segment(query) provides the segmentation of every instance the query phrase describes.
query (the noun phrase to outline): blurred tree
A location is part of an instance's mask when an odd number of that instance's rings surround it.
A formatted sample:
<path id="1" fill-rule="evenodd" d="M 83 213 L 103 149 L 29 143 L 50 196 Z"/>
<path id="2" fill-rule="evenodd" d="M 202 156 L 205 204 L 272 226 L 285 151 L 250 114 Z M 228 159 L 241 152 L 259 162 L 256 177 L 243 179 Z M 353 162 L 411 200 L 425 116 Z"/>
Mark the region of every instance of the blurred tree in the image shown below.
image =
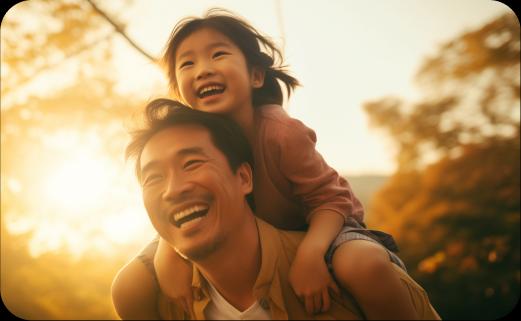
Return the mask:
<path id="1" fill-rule="evenodd" d="M 1 290 L 3 302 L 19 317 L 29 319 L 112 319 L 116 317 L 110 299 L 110 284 L 116 272 L 138 249 L 135 243 L 117 247 L 120 251 L 107 254 L 87 245 L 87 251 L 78 257 L 72 257 L 63 244 L 55 250 L 36 257 L 29 254 L 28 245 L 36 232 L 32 228 L 21 234 L 10 231 L 5 225 L 12 216 L 47 216 L 42 204 L 42 193 L 34 184 L 44 175 L 48 165 L 62 156 L 48 140 L 55 132 L 93 133 L 102 139 L 101 154 L 121 160 L 127 136 L 125 125 L 132 113 L 140 109 L 147 97 L 125 96 L 115 91 L 116 75 L 112 57 L 114 28 L 101 17 L 88 2 L 75 0 L 33 0 L 19 4 L 2 19 L 1 39 L 2 61 L 1 88 L 2 105 L 1 114 L 1 166 L 2 170 L 1 191 Z M 39 94 L 30 89 L 31 82 L 43 74 L 43 80 L 39 85 L 46 89 Z M 53 73 L 69 77 L 68 81 L 58 83 L 47 74 Z M 55 218 L 65 220 L 73 213 L 57 213 Z M 72 63 L 74 68 L 60 69 L 65 62 Z M 109 213 L 90 213 L 94 219 Z M 75 218 L 80 224 L 93 218 Z M 92 241 L 100 230 L 92 229 Z M 16 94 L 18 99 L 8 99 Z"/>
<path id="2" fill-rule="evenodd" d="M 401 247 L 401 255 L 405 260 L 413 277 L 426 288 L 433 303 L 444 319 L 488 319 L 501 317 L 511 311 L 519 299 L 520 268 L 520 127 L 519 119 L 520 59 L 520 39 L 519 22 L 513 13 L 499 17 L 477 30 L 468 32 L 443 45 L 434 57 L 426 58 L 416 77 L 425 95 L 420 102 L 409 104 L 396 97 L 387 97 L 364 105 L 372 124 L 385 130 L 398 145 L 398 171 L 374 197 L 368 220 L 370 226 L 386 230 L 393 234 Z"/>
<path id="3" fill-rule="evenodd" d="M 79 77 L 78 83 L 45 97 L 30 97 L 25 104 L 13 106 L 2 114 L 2 196 L 1 201 L 2 223 L 1 262 L 2 300 L 18 317 L 29 319 L 116 319 L 110 297 L 110 284 L 116 273 L 139 249 L 135 242 L 117 246 L 117 251 L 109 254 L 84 243 L 86 250 L 76 260 L 64 244 L 55 250 L 36 257 L 30 256 L 27 245 L 38 231 L 38 225 L 21 235 L 12 235 L 6 228 L 6 220 L 13 216 L 30 218 L 48 214 L 47 221 L 58 220 L 74 223 L 89 220 L 88 217 L 70 217 L 72 213 L 48 213 L 43 206 L 38 209 L 34 204 L 42 203 L 42 194 L 33 183 L 45 174 L 46 164 L 56 162 L 57 152 L 47 144 L 49 136 L 63 130 L 78 133 L 95 132 L 98 137 L 104 138 L 101 153 L 116 159 L 123 159 L 123 150 L 127 135 L 123 126 L 130 112 L 136 111 L 144 104 L 144 100 L 131 97 L 122 97 L 110 90 L 113 84 L 110 80 Z M 20 193 L 13 193 L 8 186 L 10 179 L 14 179 L 23 187 Z M 99 239 L 97 234 L 102 227 L 94 224 L 86 236 L 92 240 Z M 89 213 L 94 218 L 111 214 L 108 207 L 105 213 Z M 119 191 L 112 191 L 116 196 Z"/>
<path id="4" fill-rule="evenodd" d="M 135 43 L 125 32 L 125 25 L 119 16 L 108 15 L 94 1 L 64 0 L 34 0 L 20 3 L 11 9 L 2 21 L 2 71 L 1 94 L 4 99 L 13 93 L 24 89 L 42 73 L 51 71 L 62 64 L 67 60 L 73 58 L 79 66 L 89 60 L 91 53 L 98 49 L 111 47 L 115 35 L 120 35 L 135 49 L 150 59 L 155 60 Z M 122 7 L 130 4 L 132 0 L 121 0 L 110 4 L 116 3 Z M 113 10 L 120 13 L 125 10 Z"/>
<path id="5" fill-rule="evenodd" d="M 90 9 L 88 3 L 76 1 L 59 1 L 40 0 L 20 3 L 11 9 L 2 22 L 2 98 L 6 96 L 32 80 L 37 73 L 61 62 L 65 59 L 93 46 L 107 35 L 107 28 L 103 28 L 103 21 L 95 18 L 96 13 Z"/>
<path id="6" fill-rule="evenodd" d="M 425 95 L 425 99 L 419 102 L 410 104 L 397 97 L 389 97 L 366 103 L 364 107 L 370 118 L 371 124 L 387 131 L 399 146 L 398 163 L 401 170 L 414 169 L 434 159 L 447 155 L 457 156 L 461 151 L 461 145 L 479 142 L 491 138 L 519 136 L 520 52 L 520 34 L 519 23 L 515 14 L 511 13 L 498 18 L 478 30 L 468 32 L 442 46 L 434 57 L 427 58 L 416 75 L 416 79 Z"/>

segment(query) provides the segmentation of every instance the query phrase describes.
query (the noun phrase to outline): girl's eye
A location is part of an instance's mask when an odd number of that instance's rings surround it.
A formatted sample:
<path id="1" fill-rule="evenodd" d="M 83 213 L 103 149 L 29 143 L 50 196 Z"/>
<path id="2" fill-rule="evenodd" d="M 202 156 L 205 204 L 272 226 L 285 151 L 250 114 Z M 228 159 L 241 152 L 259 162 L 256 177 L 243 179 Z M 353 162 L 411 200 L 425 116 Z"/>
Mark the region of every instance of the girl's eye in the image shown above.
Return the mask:
<path id="1" fill-rule="evenodd" d="M 188 170 L 197 168 L 199 165 L 203 163 L 203 161 L 201 160 L 190 160 L 186 162 L 185 162 L 183 166 L 184 169 L 188 169 Z"/>
<path id="2" fill-rule="evenodd" d="M 219 52 L 215 52 L 213 55 L 213 58 L 216 58 L 223 55 L 227 55 L 228 53 L 224 51 L 218 51 Z"/>
<path id="3" fill-rule="evenodd" d="M 193 65 L 193 62 L 191 61 L 185 61 L 181 63 L 179 67 L 180 69 L 190 65 Z"/>

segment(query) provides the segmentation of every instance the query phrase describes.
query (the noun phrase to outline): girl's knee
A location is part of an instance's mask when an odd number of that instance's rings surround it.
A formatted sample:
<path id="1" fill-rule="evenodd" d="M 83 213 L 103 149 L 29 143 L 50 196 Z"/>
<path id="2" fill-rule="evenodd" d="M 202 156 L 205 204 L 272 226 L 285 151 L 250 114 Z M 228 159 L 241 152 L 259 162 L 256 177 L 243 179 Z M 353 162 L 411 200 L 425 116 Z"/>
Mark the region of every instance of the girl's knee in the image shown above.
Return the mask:
<path id="1" fill-rule="evenodd" d="M 373 280 L 383 273 L 392 269 L 392 263 L 386 250 L 381 246 L 372 242 L 363 240 L 354 240 L 345 243 L 338 248 L 333 255 L 332 264 L 335 275 L 340 282 L 349 284 L 355 282 L 367 282 Z"/>

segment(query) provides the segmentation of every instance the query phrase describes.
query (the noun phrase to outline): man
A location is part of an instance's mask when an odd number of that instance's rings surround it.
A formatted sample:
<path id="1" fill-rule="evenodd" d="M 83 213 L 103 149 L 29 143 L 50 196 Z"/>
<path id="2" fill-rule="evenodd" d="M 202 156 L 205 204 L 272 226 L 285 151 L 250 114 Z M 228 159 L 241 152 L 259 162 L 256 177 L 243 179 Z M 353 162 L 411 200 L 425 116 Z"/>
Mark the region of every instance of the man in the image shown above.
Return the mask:
<path id="1" fill-rule="evenodd" d="M 136 289 L 134 285 L 142 283 L 132 278 L 132 269 L 143 269 L 144 265 L 135 259 L 116 279 L 113 286 L 113 298 L 116 309 L 122 318 L 204 319 L 319 319 L 361 319 L 364 315 L 348 292 L 331 293 L 330 311 L 312 316 L 307 313 L 304 305 L 294 293 L 288 280 L 289 267 L 304 233 L 278 230 L 254 216 L 252 158 L 248 143 L 237 125 L 221 116 L 195 111 L 167 98 L 151 102 L 147 107 L 147 127 L 135 133 L 133 140 L 127 149 L 127 156 L 136 156 L 136 173 L 143 188 L 143 199 L 151 221 L 160 236 L 193 264 L 193 278 L 192 285 L 194 300 L 191 314 L 185 313 L 183 307 L 168 300 L 153 289 Z M 396 266 L 396 272 L 409 291 L 418 319 L 439 319 L 422 288 L 418 285 L 400 268 Z"/>

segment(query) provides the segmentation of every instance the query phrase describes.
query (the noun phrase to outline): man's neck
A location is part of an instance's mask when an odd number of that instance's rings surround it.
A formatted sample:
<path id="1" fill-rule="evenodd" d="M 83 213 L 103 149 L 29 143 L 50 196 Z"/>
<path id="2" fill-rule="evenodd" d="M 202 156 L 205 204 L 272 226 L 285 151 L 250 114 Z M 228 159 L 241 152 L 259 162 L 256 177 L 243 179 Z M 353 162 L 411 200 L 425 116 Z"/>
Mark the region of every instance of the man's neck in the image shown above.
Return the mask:
<path id="1" fill-rule="evenodd" d="M 244 225 L 238 228 L 236 233 L 226 241 L 226 243 L 215 252 L 205 259 L 194 263 L 199 269 L 205 277 L 229 303 L 239 310 L 244 311 L 254 303 L 253 288 L 260 270 L 261 262 L 261 251 L 258 230 L 253 214 L 246 219 Z"/>

